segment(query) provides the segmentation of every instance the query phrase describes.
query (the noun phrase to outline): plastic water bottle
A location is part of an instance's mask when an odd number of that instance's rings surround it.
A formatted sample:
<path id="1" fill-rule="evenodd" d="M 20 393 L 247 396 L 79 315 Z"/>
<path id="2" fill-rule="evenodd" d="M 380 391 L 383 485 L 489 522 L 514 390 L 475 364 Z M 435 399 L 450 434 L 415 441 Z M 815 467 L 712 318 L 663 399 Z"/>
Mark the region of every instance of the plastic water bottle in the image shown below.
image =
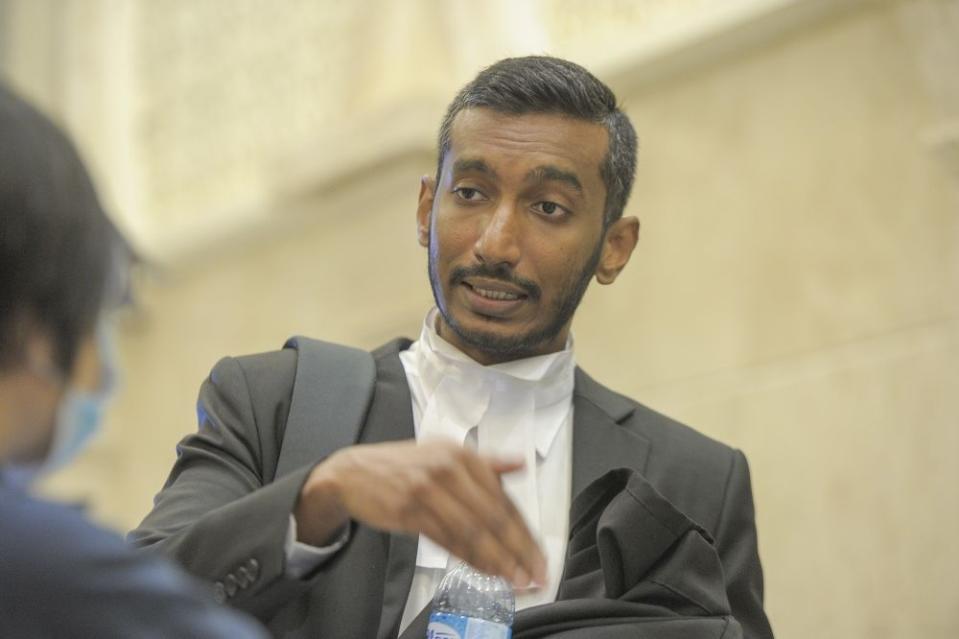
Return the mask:
<path id="1" fill-rule="evenodd" d="M 511 586 L 502 578 L 481 573 L 465 562 L 461 562 L 444 576 L 433 599 L 433 607 L 428 626 L 427 639 L 510 639 L 515 607 L 515 597 Z"/>

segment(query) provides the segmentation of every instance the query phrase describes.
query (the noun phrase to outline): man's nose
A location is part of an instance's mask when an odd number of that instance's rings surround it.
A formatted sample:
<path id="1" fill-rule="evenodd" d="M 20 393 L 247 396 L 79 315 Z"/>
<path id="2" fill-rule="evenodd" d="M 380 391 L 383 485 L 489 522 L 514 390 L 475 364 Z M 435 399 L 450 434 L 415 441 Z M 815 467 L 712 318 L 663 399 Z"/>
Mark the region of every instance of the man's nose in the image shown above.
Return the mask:
<path id="1" fill-rule="evenodd" d="M 518 263 L 521 255 L 520 244 L 521 220 L 514 204 L 507 202 L 502 202 L 492 213 L 482 221 L 483 227 L 474 246 L 474 254 L 478 260 L 489 265 L 507 264 L 512 267 Z"/>

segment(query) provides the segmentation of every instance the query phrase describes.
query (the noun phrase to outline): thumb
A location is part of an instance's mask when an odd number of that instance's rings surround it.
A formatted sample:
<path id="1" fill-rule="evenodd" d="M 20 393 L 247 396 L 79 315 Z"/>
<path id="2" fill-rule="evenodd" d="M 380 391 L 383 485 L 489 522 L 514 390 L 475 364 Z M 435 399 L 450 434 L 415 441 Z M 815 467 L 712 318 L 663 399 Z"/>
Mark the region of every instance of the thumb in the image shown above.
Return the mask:
<path id="1" fill-rule="evenodd" d="M 514 472 L 523 469 L 525 466 L 525 461 L 521 458 L 509 457 L 493 457 L 487 459 L 492 470 L 499 475 Z"/>

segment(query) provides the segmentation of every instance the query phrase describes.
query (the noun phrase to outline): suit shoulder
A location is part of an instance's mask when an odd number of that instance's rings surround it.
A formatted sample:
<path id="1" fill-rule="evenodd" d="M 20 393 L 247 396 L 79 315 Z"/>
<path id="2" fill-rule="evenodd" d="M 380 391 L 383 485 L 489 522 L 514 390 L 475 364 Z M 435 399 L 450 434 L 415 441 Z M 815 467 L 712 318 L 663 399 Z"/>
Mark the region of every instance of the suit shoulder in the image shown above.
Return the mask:
<path id="1" fill-rule="evenodd" d="M 697 462 L 709 459 L 721 459 L 726 464 L 735 451 L 732 447 L 699 431 L 692 427 L 634 400 L 630 399 L 635 409 L 629 419 L 630 423 L 636 425 L 645 436 L 660 447 Z"/>
<path id="2" fill-rule="evenodd" d="M 239 397 L 250 396 L 257 405 L 260 401 L 287 400 L 291 394 L 297 366 L 297 352 L 291 348 L 261 353 L 223 357 L 214 365 L 201 389 L 201 397 L 224 394 L 231 397 Z"/>
<path id="3" fill-rule="evenodd" d="M 733 448 L 647 406 L 631 398 L 613 391 L 583 375 L 582 390 L 621 425 L 649 443 L 649 450 L 645 468 L 645 475 L 661 493 L 708 529 L 714 529 L 726 495 L 726 488 L 737 465 L 737 457 L 743 456 Z"/>
<path id="4" fill-rule="evenodd" d="M 232 360 L 251 384 L 268 382 L 274 380 L 291 383 L 295 376 L 298 357 L 297 350 L 289 348 L 222 358 L 214 368 L 214 373 L 225 363 Z"/>
<path id="5" fill-rule="evenodd" d="M 613 418 L 616 422 L 647 440 L 659 453 L 668 452 L 693 462 L 708 458 L 720 458 L 727 461 L 733 453 L 733 449 L 727 445 L 702 433 L 695 429 L 645 405 L 632 398 L 612 390 L 594 380 L 581 370 L 577 370 L 577 392 Z"/>
<path id="6" fill-rule="evenodd" d="M 299 352 L 294 348 L 284 348 L 282 349 L 222 358 L 214 367 L 212 375 L 231 375 L 241 371 L 251 385 L 255 383 L 279 383 L 288 387 L 295 378 Z M 412 340 L 400 336 L 375 349 L 371 353 L 372 357 L 377 360 L 393 357 L 410 346 Z"/>

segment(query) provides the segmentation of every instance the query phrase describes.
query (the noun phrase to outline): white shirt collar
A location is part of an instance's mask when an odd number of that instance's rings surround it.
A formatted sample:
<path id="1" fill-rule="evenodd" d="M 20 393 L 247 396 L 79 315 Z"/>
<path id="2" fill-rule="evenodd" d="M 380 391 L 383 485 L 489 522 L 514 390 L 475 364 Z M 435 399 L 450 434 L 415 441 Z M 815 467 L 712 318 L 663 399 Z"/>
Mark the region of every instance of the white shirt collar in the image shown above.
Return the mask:
<path id="1" fill-rule="evenodd" d="M 403 355 L 407 358 L 407 372 L 414 377 L 414 395 L 424 412 L 445 377 L 457 377 L 459 413 L 463 415 L 461 424 L 445 423 L 442 427 L 449 430 L 448 434 L 461 442 L 467 431 L 478 423 L 489 407 L 490 393 L 507 390 L 524 394 L 532 392 L 534 401 L 533 429 L 537 453 L 541 458 L 546 456 L 572 405 L 575 363 L 573 352 L 573 339 L 570 335 L 563 351 L 486 366 L 481 365 L 441 337 L 435 328 L 439 310 L 434 308 L 426 315 L 420 337 Z M 488 393 L 476 393 L 478 384 L 489 389 Z M 449 391 L 451 386 L 443 385 L 444 390 Z"/>

